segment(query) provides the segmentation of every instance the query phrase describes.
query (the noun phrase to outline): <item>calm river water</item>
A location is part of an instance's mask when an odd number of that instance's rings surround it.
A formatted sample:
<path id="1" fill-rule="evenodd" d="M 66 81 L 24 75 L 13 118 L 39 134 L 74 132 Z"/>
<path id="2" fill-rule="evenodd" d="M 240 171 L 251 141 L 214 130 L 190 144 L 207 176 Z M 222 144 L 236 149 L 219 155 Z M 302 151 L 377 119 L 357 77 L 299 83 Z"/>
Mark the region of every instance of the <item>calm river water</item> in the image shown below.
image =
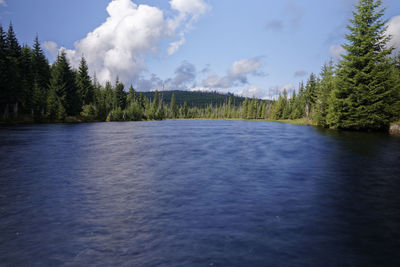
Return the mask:
<path id="1" fill-rule="evenodd" d="M 322 130 L 312 127 L 269 122 L 239 121 L 162 121 L 158 122 L 142 122 L 9 126 L 0 128 L 0 266 L 7 266 L 228 266 L 400 266 L 400 138 L 381 134 L 353 133 Z"/>

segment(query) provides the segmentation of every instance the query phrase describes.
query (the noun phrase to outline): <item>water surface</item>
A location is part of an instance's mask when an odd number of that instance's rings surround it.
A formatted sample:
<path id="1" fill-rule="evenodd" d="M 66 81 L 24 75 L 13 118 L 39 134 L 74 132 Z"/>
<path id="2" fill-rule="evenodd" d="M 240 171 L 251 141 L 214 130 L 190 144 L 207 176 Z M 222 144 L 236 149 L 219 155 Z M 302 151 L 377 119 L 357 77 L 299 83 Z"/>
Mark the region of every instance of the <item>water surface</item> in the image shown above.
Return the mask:
<path id="1" fill-rule="evenodd" d="M 267 122 L 241 121 L 164 121 L 152 122 L 33 125 L 0 127 L 0 266 L 85 266 L 90 265 L 117 266 L 400 266 L 400 138 L 381 134 L 352 133 L 321 130 L 313 127 Z"/>

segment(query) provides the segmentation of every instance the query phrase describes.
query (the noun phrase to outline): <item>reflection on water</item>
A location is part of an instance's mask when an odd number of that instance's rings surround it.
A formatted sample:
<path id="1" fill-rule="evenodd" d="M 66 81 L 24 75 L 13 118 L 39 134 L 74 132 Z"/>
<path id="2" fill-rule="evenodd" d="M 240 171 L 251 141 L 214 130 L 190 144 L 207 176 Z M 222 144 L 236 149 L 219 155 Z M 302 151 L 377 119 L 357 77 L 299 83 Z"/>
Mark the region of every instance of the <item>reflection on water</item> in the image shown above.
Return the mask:
<path id="1" fill-rule="evenodd" d="M 63 265 L 186 266 L 320 266 L 399 266 L 400 232 L 400 138 L 379 134 L 352 133 L 323 130 L 311 127 L 268 122 L 232 121 L 165 121 L 159 122 L 105 123 L 69 125 L 43 125 L 8 127 L 0 127 L 0 262 L 4 265 Z"/>

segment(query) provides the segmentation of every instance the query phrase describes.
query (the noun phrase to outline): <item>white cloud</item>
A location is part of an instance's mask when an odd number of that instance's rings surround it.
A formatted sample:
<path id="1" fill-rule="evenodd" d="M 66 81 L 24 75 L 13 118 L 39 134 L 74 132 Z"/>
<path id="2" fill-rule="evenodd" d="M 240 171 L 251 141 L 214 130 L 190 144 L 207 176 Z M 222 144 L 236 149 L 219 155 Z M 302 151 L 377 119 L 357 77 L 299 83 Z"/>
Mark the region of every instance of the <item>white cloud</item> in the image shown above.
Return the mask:
<path id="1" fill-rule="evenodd" d="M 340 58 L 345 52 L 346 51 L 342 46 L 338 45 L 332 45 L 331 47 L 330 45 L 329 51 L 331 56 L 335 59 L 340 59 Z"/>
<path id="2" fill-rule="evenodd" d="M 259 58 L 251 58 L 249 59 L 244 59 L 237 61 L 234 62 L 231 67 L 229 71 L 229 74 L 234 77 L 238 77 L 244 75 L 246 75 L 250 73 L 254 73 L 255 71 L 261 67 L 261 62 Z"/>
<path id="3" fill-rule="evenodd" d="M 257 76 L 265 76 L 265 74 L 258 70 L 262 67 L 262 65 L 260 57 L 254 57 L 256 58 L 251 58 L 239 60 L 240 61 L 235 61 L 229 69 L 227 75 L 223 76 L 213 75 L 208 76 L 207 78 L 203 80 L 203 86 L 211 88 L 228 88 L 236 85 L 243 84 L 248 84 L 248 75 L 251 74 Z"/>
<path id="4" fill-rule="evenodd" d="M 0 6 L 5 6 L 6 8 L 7 4 L 5 0 L 4 0 L 0 0 Z"/>
<path id="5" fill-rule="evenodd" d="M 172 9 L 178 11 L 179 15 L 169 22 L 169 23 L 172 28 L 179 28 L 179 25 L 183 25 L 179 32 L 180 39 L 176 41 L 171 43 L 167 51 L 169 56 L 177 52 L 180 46 L 186 42 L 184 35 L 192 28 L 192 24 L 202 15 L 207 12 L 211 8 L 202 0 L 172 0 L 168 3 L 170 3 Z"/>
<path id="6" fill-rule="evenodd" d="M 271 86 L 268 91 L 268 98 L 271 99 L 276 99 L 282 94 L 284 90 L 286 90 L 288 94 L 288 97 L 290 97 L 293 90 L 294 90 L 294 86 L 290 83 L 289 83 L 282 86 L 281 85 Z"/>
<path id="7" fill-rule="evenodd" d="M 74 67 L 78 66 L 82 55 L 84 55 L 91 71 L 96 73 L 99 82 L 114 81 L 118 75 L 121 82 L 129 82 L 138 77 L 145 68 L 145 59 L 148 54 L 159 52 L 159 45 L 161 41 L 172 39 L 179 35 L 179 41 L 173 41 L 167 52 L 171 54 L 175 53 L 185 41 L 184 35 L 189 30 L 190 24 L 206 11 L 208 6 L 203 0 L 174 0 L 170 1 L 171 8 L 179 13 L 170 18 L 166 18 L 163 11 L 156 7 L 145 5 L 138 5 L 129 0 L 112 0 L 107 8 L 108 17 L 104 23 L 91 32 L 83 39 L 75 42 L 74 49 L 65 49 L 68 58 Z"/>
<path id="8" fill-rule="evenodd" d="M 141 76 L 136 79 L 134 83 L 135 87 L 141 91 L 170 90 L 188 90 L 196 86 L 195 82 L 197 73 L 195 66 L 189 62 L 183 61 L 175 70 L 173 77 L 164 80 L 160 78 L 155 74 L 151 74 L 150 77 L 145 77 Z"/>
<path id="9" fill-rule="evenodd" d="M 387 34 L 391 35 L 392 37 L 389 43 L 390 46 L 393 46 L 398 52 L 400 49 L 400 15 L 394 17 L 389 21 L 387 30 Z"/>
<path id="10" fill-rule="evenodd" d="M 58 51 L 58 47 L 57 43 L 56 43 L 52 41 L 48 41 L 43 43 L 43 47 L 48 51 L 53 59 L 55 59 L 57 57 Z"/>
<path id="11" fill-rule="evenodd" d="M 250 86 L 238 92 L 238 95 L 251 98 L 254 97 L 260 99 L 268 99 L 268 95 L 267 91 L 258 87 L 252 86 Z"/>
<path id="12" fill-rule="evenodd" d="M 170 3 L 171 7 L 181 13 L 182 16 L 191 16 L 194 20 L 198 19 L 198 17 L 202 15 L 208 11 L 210 7 L 202 0 L 171 0 Z"/>
<path id="13" fill-rule="evenodd" d="M 167 52 L 169 56 L 172 55 L 177 52 L 181 45 L 183 45 L 186 41 L 186 40 L 183 34 L 182 34 L 180 39 L 177 41 L 171 43 L 167 51 Z"/>

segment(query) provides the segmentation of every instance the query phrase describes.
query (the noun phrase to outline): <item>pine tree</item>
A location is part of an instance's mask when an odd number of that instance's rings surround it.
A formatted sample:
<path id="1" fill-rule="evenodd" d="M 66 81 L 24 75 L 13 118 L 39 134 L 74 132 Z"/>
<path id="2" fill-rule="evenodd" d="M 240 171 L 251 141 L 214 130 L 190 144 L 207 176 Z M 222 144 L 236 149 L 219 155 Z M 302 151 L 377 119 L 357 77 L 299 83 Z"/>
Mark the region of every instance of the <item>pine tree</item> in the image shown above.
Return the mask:
<path id="1" fill-rule="evenodd" d="M 48 88 L 49 82 L 51 77 L 49 63 L 44 54 L 42 49 L 41 49 L 39 41 L 38 36 L 36 36 L 34 42 L 34 44 L 32 54 L 32 69 L 35 82 L 37 82 L 40 89 L 46 93 Z"/>
<path id="2" fill-rule="evenodd" d="M 187 103 L 185 100 L 182 110 L 181 114 L 182 113 L 183 118 L 188 118 L 188 108 Z"/>
<path id="3" fill-rule="evenodd" d="M 20 66 L 21 87 L 22 93 L 22 103 L 24 111 L 33 115 L 33 102 L 32 104 L 34 79 L 32 61 L 32 52 L 29 46 L 24 46 L 21 50 L 21 54 L 19 62 Z"/>
<path id="4" fill-rule="evenodd" d="M 127 104 L 128 106 L 135 102 L 136 98 L 136 92 L 132 85 L 130 85 L 127 97 Z"/>
<path id="5" fill-rule="evenodd" d="M 81 100 L 80 105 L 82 106 L 90 104 L 92 104 L 94 100 L 94 88 L 91 81 L 88 71 L 88 67 L 86 61 L 84 57 L 82 57 L 79 68 L 77 78 L 76 85 L 77 83 L 78 94 Z"/>
<path id="6" fill-rule="evenodd" d="M 66 58 L 66 54 L 63 50 L 58 56 L 56 61 L 52 68 L 51 75 L 50 83 L 49 87 L 51 92 L 53 90 L 56 94 L 64 110 L 67 115 L 77 115 L 79 112 L 81 107 L 79 103 L 79 99 L 77 93 L 76 86 L 74 80 L 74 74 Z"/>
<path id="7" fill-rule="evenodd" d="M 314 115 L 314 119 L 318 125 L 325 127 L 328 125 L 326 119 L 328 111 L 328 102 L 330 94 L 334 87 L 334 67 L 332 59 L 329 63 L 324 65 L 321 72 L 321 79 L 319 85 L 317 89 L 317 98 L 314 109 L 315 114 Z"/>
<path id="8" fill-rule="evenodd" d="M 174 93 L 172 93 L 171 101 L 170 106 L 171 117 L 173 118 L 177 118 L 178 114 L 178 109 L 176 103 L 176 98 Z"/>
<path id="9" fill-rule="evenodd" d="M 305 100 L 306 110 L 308 110 L 311 114 L 311 111 L 313 111 L 315 103 L 316 103 L 317 99 L 317 88 L 318 84 L 317 77 L 312 72 L 306 84 L 305 91 Z"/>
<path id="10" fill-rule="evenodd" d="M 396 98 L 393 89 L 394 87 L 393 80 L 388 78 L 391 74 L 391 68 L 389 67 L 388 56 L 392 50 L 386 46 L 389 39 L 385 34 L 385 21 L 382 21 L 383 11 L 379 9 L 382 2 L 379 0 L 360 0 L 357 6 L 357 10 L 353 14 L 353 18 L 348 28 L 351 32 L 345 37 L 349 43 L 343 46 L 347 52 L 340 62 L 337 72 L 337 80 L 335 88 L 331 95 L 327 122 L 330 127 L 334 128 L 358 130 L 381 130 L 386 129 L 389 125 L 390 121 L 394 119 L 395 115 L 392 107 Z"/>
<path id="11" fill-rule="evenodd" d="M 10 92 L 7 85 L 8 81 L 7 82 L 8 76 L 8 60 L 6 50 L 6 34 L 3 29 L 1 25 L 0 26 L 0 112 L 4 112 L 3 114 L 3 118 L 7 120 L 8 114 L 8 105 L 10 96 Z"/>
<path id="12" fill-rule="evenodd" d="M 247 97 L 246 97 L 242 104 L 242 117 L 243 119 L 247 119 L 249 105 L 249 101 Z"/>
<path id="13" fill-rule="evenodd" d="M 18 116 L 19 104 L 23 102 L 23 92 L 21 84 L 20 66 L 21 48 L 14 32 L 12 23 L 10 23 L 4 45 L 5 55 L 7 59 L 7 65 L 5 73 L 6 78 L 5 83 L 5 94 L 6 98 L 5 100 L 6 104 L 5 117 L 8 117 L 9 107 L 13 106 L 14 117 Z"/>

